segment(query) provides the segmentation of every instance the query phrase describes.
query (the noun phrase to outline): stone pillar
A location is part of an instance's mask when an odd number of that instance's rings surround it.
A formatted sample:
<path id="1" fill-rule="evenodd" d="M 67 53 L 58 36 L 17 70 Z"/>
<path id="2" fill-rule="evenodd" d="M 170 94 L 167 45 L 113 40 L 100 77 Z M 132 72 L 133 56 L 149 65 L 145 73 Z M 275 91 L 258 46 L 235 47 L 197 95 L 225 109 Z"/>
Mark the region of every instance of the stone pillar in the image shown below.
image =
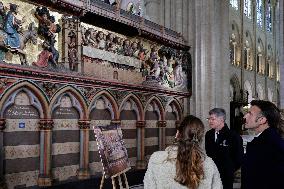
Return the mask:
<path id="1" fill-rule="evenodd" d="M 2 119 L 1 117 L 0 122 L 0 188 L 6 188 L 6 184 L 4 178 L 4 164 L 3 166 L 4 158 L 4 145 L 3 136 L 3 132 L 5 128 L 5 123 L 6 125 L 5 119 Z"/>
<path id="2" fill-rule="evenodd" d="M 206 118 L 210 109 L 214 107 L 223 107 L 229 116 L 230 105 L 229 92 L 230 79 L 229 72 L 229 36 L 229 1 L 209 0 L 196 0 L 191 2 L 192 6 L 191 11 L 193 11 L 192 22 L 195 24 L 191 27 L 194 28 L 189 35 L 195 36 L 194 40 L 190 41 L 192 42 L 192 56 L 193 60 L 192 79 L 193 86 L 192 88 L 193 94 L 191 98 L 191 109 L 195 112 L 190 112 L 205 121 Z"/>
<path id="3" fill-rule="evenodd" d="M 90 120 L 79 120 L 78 123 L 80 130 L 80 161 L 78 173 L 78 178 L 81 179 L 86 179 L 90 177 L 89 166 L 89 138 L 90 124 Z"/>
<path id="4" fill-rule="evenodd" d="M 157 122 L 157 126 L 159 129 L 159 150 L 164 150 L 166 145 L 166 137 L 165 133 L 166 125 L 166 121 L 160 120 L 158 121 Z"/>
<path id="5" fill-rule="evenodd" d="M 144 169 L 146 168 L 145 153 L 145 129 L 146 121 L 138 121 L 136 122 L 137 134 L 137 157 L 136 168 L 139 169 Z"/>
<path id="6" fill-rule="evenodd" d="M 51 171 L 51 161 L 52 137 L 52 133 L 53 123 L 54 123 L 52 119 L 42 119 L 39 121 L 40 135 L 40 169 L 38 181 L 38 184 L 40 187 L 45 186 L 51 186 L 52 184 Z"/>
<path id="7" fill-rule="evenodd" d="M 277 16 L 278 20 L 277 19 L 278 24 L 279 30 L 278 29 L 279 34 L 277 37 L 277 45 L 279 49 L 279 60 L 280 72 L 280 76 L 283 76 L 284 74 L 284 64 L 282 63 L 284 60 L 284 49 L 283 45 L 284 41 L 284 1 L 278 1 L 278 5 L 279 9 L 278 11 L 279 15 Z M 283 109 L 284 109 L 284 77 L 280 77 L 280 108 Z"/>

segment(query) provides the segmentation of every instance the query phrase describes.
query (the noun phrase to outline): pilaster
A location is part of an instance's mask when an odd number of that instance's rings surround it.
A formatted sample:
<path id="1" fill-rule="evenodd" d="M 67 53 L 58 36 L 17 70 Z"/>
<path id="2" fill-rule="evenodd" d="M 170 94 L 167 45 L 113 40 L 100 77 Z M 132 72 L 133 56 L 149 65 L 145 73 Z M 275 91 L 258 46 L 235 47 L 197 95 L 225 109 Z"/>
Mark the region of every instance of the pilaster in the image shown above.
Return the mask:
<path id="1" fill-rule="evenodd" d="M 138 121 L 136 122 L 137 138 L 137 157 L 136 168 L 139 169 L 144 169 L 146 168 L 145 153 L 145 129 L 146 121 Z"/>
<path id="2" fill-rule="evenodd" d="M 53 125 L 54 123 L 52 119 L 41 119 L 40 121 L 39 119 L 40 139 L 40 171 L 38 179 L 38 185 L 41 187 L 46 186 L 50 186 L 52 185 L 51 166 L 51 157 L 52 137 L 52 131 Z"/>
<path id="3" fill-rule="evenodd" d="M 166 126 L 166 121 L 162 120 L 158 120 L 160 121 L 157 121 L 157 126 L 159 129 L 159 150 L 164 150 L 166 145 L 166 136 L 165 132 Z"/>
<path id="4" fill-rule="evenodd" d="M 7 187 L 4 179 L 4 164 L 3 166 L 4 158 L 4 146 L 3 131 L 4 131 L 6 122 L 4 118 L 3 120 L 1 117 L 0 122 L 0 188 L 5 188 Z"/>
<path id="5" fill-rule="evenodd" d="M 89 138 L 90 124 L 90 120 L 79 120 L 78 123 L 80 131 L 80 161 L 78 173 L 78 179 L 86 179 L 90 177 L 89 166 Z"/>

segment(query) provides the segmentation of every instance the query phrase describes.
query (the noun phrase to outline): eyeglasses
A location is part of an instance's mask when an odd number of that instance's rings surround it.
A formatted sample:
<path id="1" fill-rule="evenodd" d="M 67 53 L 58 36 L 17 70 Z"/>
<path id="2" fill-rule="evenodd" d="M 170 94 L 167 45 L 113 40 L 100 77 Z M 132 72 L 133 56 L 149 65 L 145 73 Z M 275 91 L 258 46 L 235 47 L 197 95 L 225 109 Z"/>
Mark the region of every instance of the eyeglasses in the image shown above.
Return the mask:
<path id="1" fill-rule="evenodd" d="M 212 118 L 208 117 L 210 118 L 206 118 L 207 121 L 214 121 L 218 118 Z"/>

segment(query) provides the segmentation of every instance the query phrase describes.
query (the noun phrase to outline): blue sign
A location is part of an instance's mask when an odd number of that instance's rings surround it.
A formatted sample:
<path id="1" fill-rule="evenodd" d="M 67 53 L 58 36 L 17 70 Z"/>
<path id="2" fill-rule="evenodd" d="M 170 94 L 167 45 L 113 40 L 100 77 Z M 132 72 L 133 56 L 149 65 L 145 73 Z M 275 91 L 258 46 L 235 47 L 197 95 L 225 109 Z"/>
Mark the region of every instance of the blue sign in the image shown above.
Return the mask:
<path id="1" fill-rule="evenodd" d="M 19 124 L 19 128 L 25 128 L 25 123 L 24 122 L 20 122 Z"/>

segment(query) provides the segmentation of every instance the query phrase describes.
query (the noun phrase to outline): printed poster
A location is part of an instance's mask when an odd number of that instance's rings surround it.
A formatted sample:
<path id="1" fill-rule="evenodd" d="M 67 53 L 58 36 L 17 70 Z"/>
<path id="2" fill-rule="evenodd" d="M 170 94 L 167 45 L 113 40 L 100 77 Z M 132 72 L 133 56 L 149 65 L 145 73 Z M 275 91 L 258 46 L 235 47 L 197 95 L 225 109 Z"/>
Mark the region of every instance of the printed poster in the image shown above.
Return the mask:
<path id="1" fill-rule="evenodd" d="M 94 131 L 96 138 L 97 143 L 105 175 L 106 178 L 112 176 L 125 170 L 130 167 L 130 163 L 129 163 L 127 151 L 123 140 L 122 131 L 120 125 L 109 125 L 107 126 L 96 126 L 94 127 Z"/>

